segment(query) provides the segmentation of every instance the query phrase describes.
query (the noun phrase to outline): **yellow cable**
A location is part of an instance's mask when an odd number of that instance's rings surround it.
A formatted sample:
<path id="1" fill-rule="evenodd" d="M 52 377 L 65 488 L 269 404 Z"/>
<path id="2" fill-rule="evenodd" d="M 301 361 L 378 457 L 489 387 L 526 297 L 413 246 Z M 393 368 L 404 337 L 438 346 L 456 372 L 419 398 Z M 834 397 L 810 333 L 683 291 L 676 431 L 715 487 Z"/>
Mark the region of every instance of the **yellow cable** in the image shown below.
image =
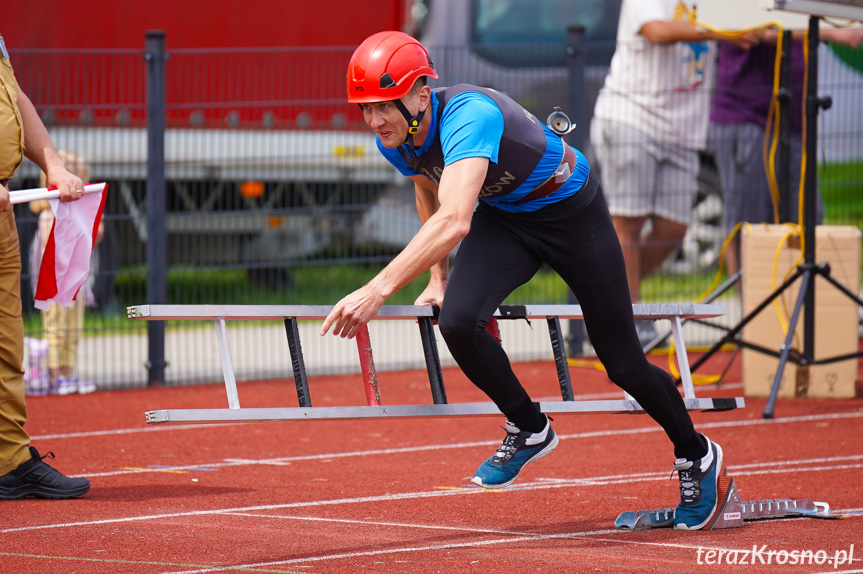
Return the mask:
<path id="1" fill-rule="evenodd" d="M 595 359 L 569 358 L 567 362 L 570 367 L 581 368 L 590 368 L 602 372 L 606 372 L 605 368 L 599 360 Z M 721 375 L 700 375 L 693 372 L 692 377 L 693 385 L 704 385 L 718 383 L 721 379 Z M 665 354 L 674 355 L 673 347 L 669 348 L 650 351 L 650 355 L 661 355 Z M 707 346 L 687 347 L 688 352 L 705 352 L 711 348 Z M 737 346 L 731 343 L 722 346 L 719 350 L 724 351 L 732 350 Z M 670 374 L 675 377 L 679 377 L 679 372 L 676 367 L 671 369 Z"/>
<path id="2" fill-rule="evenodd" d="M 783 27 L 781 23 L 777 21 L 766 22 L 762 24 L 736 30 L 723 29 L 712 26 L 697 19 L 696 8 L 688 9 L 681 1 L 676 8 L 675 19 L 685 14 L 692 23 L 697 26 L 721 36 L 732 37 L 740 36 L 750 32 L 768 28 L 777 28 L 781 31 Z"/>
<path id="3" fill-rule="evenodd" d="M 780 28 L 777 43 L 774 66 L 774 78 L 773 87 L 765 130 L 762 157 L 770 191 L 773 210 L 774 223 L 780 223 L 779 210 L 780 196 L 776 174 L 775 157 L 779 139 L 779 132 L 781 107 L 777 104 L 779 89 L 783 35 Z M 770 142 L 768 151 L 768 141 Z"/>
<path id="4" fill-rule="evenodd" d="M 809 29 L 807 28 L 803 42 L 804 54 L 804 105 L 801 106 L 802 110 L 802 142 L 805 142 L 802 146 L 801 172 L 799 184 L 798 209 L 798 224 L 802 225 L 804 221 L 805 195 L 805 186 L 807 159 L 807 153 L 805 144 L 807 136 L 807 113 L 806 115 L 807 104 L 805 100 L 808 95 L 809 69 Z M 801 233 L 801 257 L 805 254 L 807 246 L 805 244 L 805 238 L 803 233 Z"/>
<path id="5" fill-rule="evenodd" d="M 773 265 L 772 282 L 773 291 L 777 290 L 777 278 L 780 254 L 788 239 L 793 236 L 801 236 L 799 226 L 794 224 L 785 224 L 789 229 L 780 239 L 775 252 Z M 786 318 L 790 317 L 787 302 L 784 295 L 776 298 L 773 302 L 777 311 L 777 315 L 784 337 L 788 335 L 788 324 Z M 784 281 L 791 275 L 802 259 L 802 254 L 789 268 L 784 277 Z M 799 344 L 798 340 L 795 332 L 795 344 Z"/>

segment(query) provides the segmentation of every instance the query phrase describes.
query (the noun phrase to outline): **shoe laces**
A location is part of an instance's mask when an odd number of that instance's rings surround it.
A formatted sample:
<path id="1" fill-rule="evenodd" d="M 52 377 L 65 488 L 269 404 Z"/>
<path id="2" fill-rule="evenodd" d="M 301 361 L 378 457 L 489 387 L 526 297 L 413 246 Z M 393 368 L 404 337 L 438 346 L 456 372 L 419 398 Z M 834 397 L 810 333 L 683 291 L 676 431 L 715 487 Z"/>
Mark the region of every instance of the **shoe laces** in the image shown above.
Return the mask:
<path id="1" fill-rule="evenodd" d="M 695 476 L 694 462 L 684 459 L 678 459 L 674 464 L 675 469 L 671 474 L 672 478 L 677 471 L 680 483 L 680 488 L 681 502 L 685 504 L 691 504 L 699 501 L 701 497 L 700 481 Z"/>
<path id="2" fill-rule="evenodd" d="M 512 433 L 507 430 L 507 435 L 500 447 L 497 450 L 495 454 L 495 458 L 507 462 L 515 455 L 518 450 L 518 443 L 517 445 L 518 438 L 521 433 Z M 505 431 L 507 429 L 501 426 Z"/>
<path id="3" fill-rule="evenodd" d="M 54 455 L 53 451 L 48 451 L 47 453 L 38 457 L 38 460 L 43 461 L 44 461 L 44 459 L 48 458 L 53 460 L 55 457 L 55 453 Z"/>

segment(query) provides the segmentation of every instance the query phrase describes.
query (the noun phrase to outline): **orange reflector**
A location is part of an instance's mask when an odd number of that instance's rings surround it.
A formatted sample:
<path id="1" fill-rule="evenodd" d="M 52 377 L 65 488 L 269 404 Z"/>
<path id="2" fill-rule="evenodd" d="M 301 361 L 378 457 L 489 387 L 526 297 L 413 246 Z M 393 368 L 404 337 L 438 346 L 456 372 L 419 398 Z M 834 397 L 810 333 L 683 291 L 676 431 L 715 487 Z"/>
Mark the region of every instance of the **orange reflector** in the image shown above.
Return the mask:
<path id="1" fill-rule="evenodd" d="M 242 197 L 253 198 L 260 198 L 263 194 L 264 190 L 264 186 L 263 182 L 253 181 L 248 181 L 240 183 L 240 194 Z"/>
<path id="2" fill-rule="evenodd" d="M 282 218 L 277 216 L 272 216 L 267 219 L 267 226 L 270 228 L 278 228 L 282 226 L 284 222 Z"/>

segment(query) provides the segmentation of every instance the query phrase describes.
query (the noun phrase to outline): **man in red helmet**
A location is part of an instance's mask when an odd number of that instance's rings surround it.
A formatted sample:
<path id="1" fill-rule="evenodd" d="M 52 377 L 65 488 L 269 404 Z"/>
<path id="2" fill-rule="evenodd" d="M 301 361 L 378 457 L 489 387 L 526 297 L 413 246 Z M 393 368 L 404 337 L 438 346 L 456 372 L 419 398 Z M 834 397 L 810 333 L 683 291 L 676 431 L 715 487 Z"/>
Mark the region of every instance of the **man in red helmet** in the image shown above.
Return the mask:
<path id="1" fill-rule="evenodd" d="M 504 443 L 477 470 L 472 482 L 489 489 L 510 486 L 524 465 L 548 454 L 558 445 L 558 436 L 517 379 L 503 348 L 485 328 L 497 307 L 517 287 L 527 282 L 545 263 L 558 272 L 579 299 L 590 339 L 611 380 L 635 398 L 650 416 L 662 426 L 674 446 L 681 487 L 681 503 L 676 512 L 675 527 L 683 529 L 703 528 L 717 510 L 717 483 L 722 465 L 722 449 L 697 432 L 670 375 L 646 361 L 635 328 L 623 256 L 597 177 L 592 174 L 584 156 L 510 98 L 491 89 L 464 84 L 432 91 L 425 79 L 438 77 L 425 47 L 402 32 L 381 32 L 366 39 L 353 54 L 348 68 L 348 100 L 361 106 L 365 121 L 376 134 L 379 150 L 398 170 L 413 180 L 422 227 L 401 253 L 367 284 L 339 301 L 322 325 L 321 332 L 349 338 L 375 316 L 388 297 L 430 269 L 430 282 L 415 304 L 440 306 L 439 329 L 464 374 L 493 400 L 507 419 Z M 447 256 L 461 242 L 451 272 Z"/>

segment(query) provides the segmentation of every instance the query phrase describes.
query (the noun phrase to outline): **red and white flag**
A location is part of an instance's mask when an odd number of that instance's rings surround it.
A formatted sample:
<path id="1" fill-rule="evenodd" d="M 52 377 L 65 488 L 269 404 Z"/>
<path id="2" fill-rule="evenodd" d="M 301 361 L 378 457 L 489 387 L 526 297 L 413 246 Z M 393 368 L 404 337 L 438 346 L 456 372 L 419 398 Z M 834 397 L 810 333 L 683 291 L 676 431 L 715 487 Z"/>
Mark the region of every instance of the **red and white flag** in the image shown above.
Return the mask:
<path id="1" fill-rule="evenodd" d="M 35 295 L 34 306 L 39 309 L 47 310 L 52 302 L 65 306 L 70 306 L 89 273 L 90 259 L 105 203 L 107 186 L 103 183 L 88 185 L 84 196 L 75 201 L 62 202 L 57 198 L 48 199 L 55 217 L 42 259 Z M 98 185 L 101 189 L 97 190 L 93 187 Z"/>

